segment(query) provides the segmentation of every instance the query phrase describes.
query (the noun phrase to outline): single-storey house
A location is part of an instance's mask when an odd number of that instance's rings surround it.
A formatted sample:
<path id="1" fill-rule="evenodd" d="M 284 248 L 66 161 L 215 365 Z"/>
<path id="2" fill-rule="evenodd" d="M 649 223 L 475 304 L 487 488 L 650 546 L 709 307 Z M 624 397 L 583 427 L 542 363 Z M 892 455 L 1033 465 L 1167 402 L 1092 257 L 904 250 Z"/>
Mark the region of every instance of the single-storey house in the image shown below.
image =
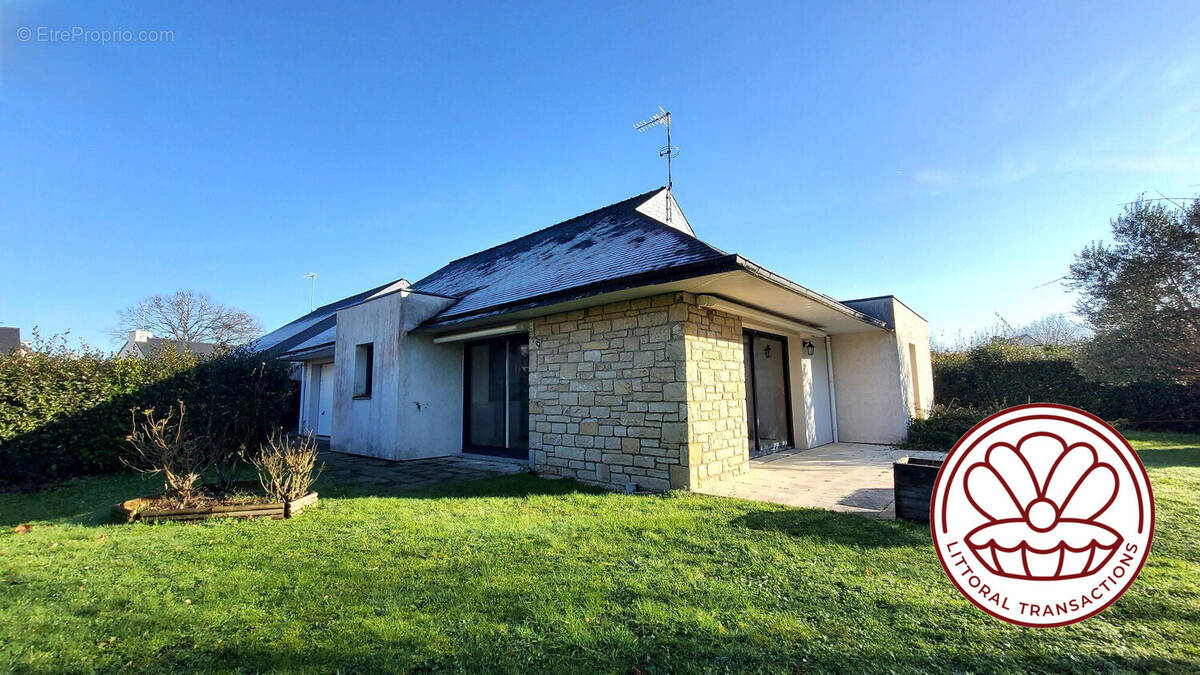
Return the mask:
<path id="1" fill-rule="evenodd" d="M 748 471 L 750 458 L 785 448 L 809 448 L 833 442 L 890 443 L 904 439 L 908 421 L 931 406 L 933 393 L 927 321 L 891 295 L 840 302 L 700 240 L 668 189 L 659 188 L 448 263 L 414 284 L 402 278 L 322 307 L 259 339 L 257 349 L 303 365 L 299 429 L 327 438 L 333 450 L 396 460 L 473 453 L 520 459 L 540 474 L 569 477 L 618 489 L 693 489 Z"/>

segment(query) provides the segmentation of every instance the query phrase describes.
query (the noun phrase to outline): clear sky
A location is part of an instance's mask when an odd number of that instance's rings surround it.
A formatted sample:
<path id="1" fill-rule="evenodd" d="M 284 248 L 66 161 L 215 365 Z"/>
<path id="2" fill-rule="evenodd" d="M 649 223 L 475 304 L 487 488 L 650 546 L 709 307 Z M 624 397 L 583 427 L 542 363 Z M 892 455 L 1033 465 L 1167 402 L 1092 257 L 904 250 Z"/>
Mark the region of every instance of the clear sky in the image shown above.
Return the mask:
<path id="1" fill-rule="evenodd" d="M 1200 191 L 1200 7 L 1195 2 L 1115 3 L 785 3 L 781 4 L 529 3 L 71 2 L 7 0 L 0 10 L 0 324 L 71 334 L 108 349 L 118 309 L 146 295 L 193 287 L 258 316 L 268 331 L 308 310 L 308 272 L 318 272 L 318 305 L 402 276 L 415 281 L 445 262 L 665 183 L 660 134 L 636 135 L 631 126 L 663 105 L 674 112 L 676 196 L 701 238 L 838 299 L 894 293 L 929 319 L 936 337 L 989 325 L 997 312 L 1015 323 L 1071 308 L 1072 298 L 1057 286 L 1033 287 L 1062 275 L 1078 248 L 1108 234 L 1108 220 L 1140 193 L 1191 196 Z M 132 30 L 133 42 L 55 41 L 50 30 Z M 168 41 L 137 41 L 142 30 L 172 32 Z"/>

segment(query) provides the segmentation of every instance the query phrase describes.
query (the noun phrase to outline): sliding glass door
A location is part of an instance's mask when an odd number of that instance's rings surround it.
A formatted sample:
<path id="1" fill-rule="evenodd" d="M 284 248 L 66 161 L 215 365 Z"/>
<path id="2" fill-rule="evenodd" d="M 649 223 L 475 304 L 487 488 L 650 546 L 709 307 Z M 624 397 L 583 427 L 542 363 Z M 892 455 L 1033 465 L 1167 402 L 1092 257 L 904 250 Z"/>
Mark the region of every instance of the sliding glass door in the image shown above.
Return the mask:
<path id="1" fill-rule="evenodd" d="M 792 445 L 792 429 L 787 342 L 785 338 L 754 331 L 745 331 L 743 337 L 746 380 L 747 423 L 750 455 L 757 456 L 767 454 Z"/>
<path id="2" fill-rule="evenodd" d="M 514 335 L 465 344 L 464 449 L 468 451 L 525 459 L 528 454 L 528 338 L 524 335 Z"/>

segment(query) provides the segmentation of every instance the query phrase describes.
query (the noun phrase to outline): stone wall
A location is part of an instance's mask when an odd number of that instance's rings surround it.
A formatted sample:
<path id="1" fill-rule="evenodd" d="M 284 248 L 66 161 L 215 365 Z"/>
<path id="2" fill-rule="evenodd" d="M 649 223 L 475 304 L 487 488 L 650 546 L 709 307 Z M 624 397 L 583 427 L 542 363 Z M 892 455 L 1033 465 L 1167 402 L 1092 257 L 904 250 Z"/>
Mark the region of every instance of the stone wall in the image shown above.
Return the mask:
<path id="1" fill-rule="evenodd" d="M 689 485 L 693 488 L 745 472 L 749 470 L 745 367 L 741 320 L 736 316 L 688 304 L 688 318 L 685 327 L 689 469 Z"/>
<path id="2" fill-rule="evenodd" d="M 574 478 L 619 489 L 631 483 L 644 491 L 695 487 L 704 482 L 745 470 L 747 453 L 740 323 L 736 318 L 697 307 L 694 295 L 678 293 L 610 304 L 533 319 L 530 331 L 530 441 L 533 468 L 540 473 Z"/>

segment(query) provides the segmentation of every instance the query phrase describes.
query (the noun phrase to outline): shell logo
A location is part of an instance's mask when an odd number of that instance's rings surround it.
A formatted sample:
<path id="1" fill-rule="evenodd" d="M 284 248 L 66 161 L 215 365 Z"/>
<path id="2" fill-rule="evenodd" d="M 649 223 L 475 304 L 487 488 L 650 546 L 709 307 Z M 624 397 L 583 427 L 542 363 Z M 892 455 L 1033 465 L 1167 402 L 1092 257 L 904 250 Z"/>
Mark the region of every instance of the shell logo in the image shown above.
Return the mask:
<path id="1" fill-rule="evenodd" d="M 1013 407 L 989 417 L 962 437 L 947 457 L 935 483 L 930 522 L 935 548 L 945 571 L 958 590 L 976 606 L 994 616 L 1019 625 L 1037 627 L 1061 626 L 1081 621 L 1102 611 L 1128 588 L 1144 565 L 1153 535 L 1154 505 L 1148 477 L 1137 455 L 1113 428 L 1085 411 L 1061 405 L 1044 403 Z"/>

